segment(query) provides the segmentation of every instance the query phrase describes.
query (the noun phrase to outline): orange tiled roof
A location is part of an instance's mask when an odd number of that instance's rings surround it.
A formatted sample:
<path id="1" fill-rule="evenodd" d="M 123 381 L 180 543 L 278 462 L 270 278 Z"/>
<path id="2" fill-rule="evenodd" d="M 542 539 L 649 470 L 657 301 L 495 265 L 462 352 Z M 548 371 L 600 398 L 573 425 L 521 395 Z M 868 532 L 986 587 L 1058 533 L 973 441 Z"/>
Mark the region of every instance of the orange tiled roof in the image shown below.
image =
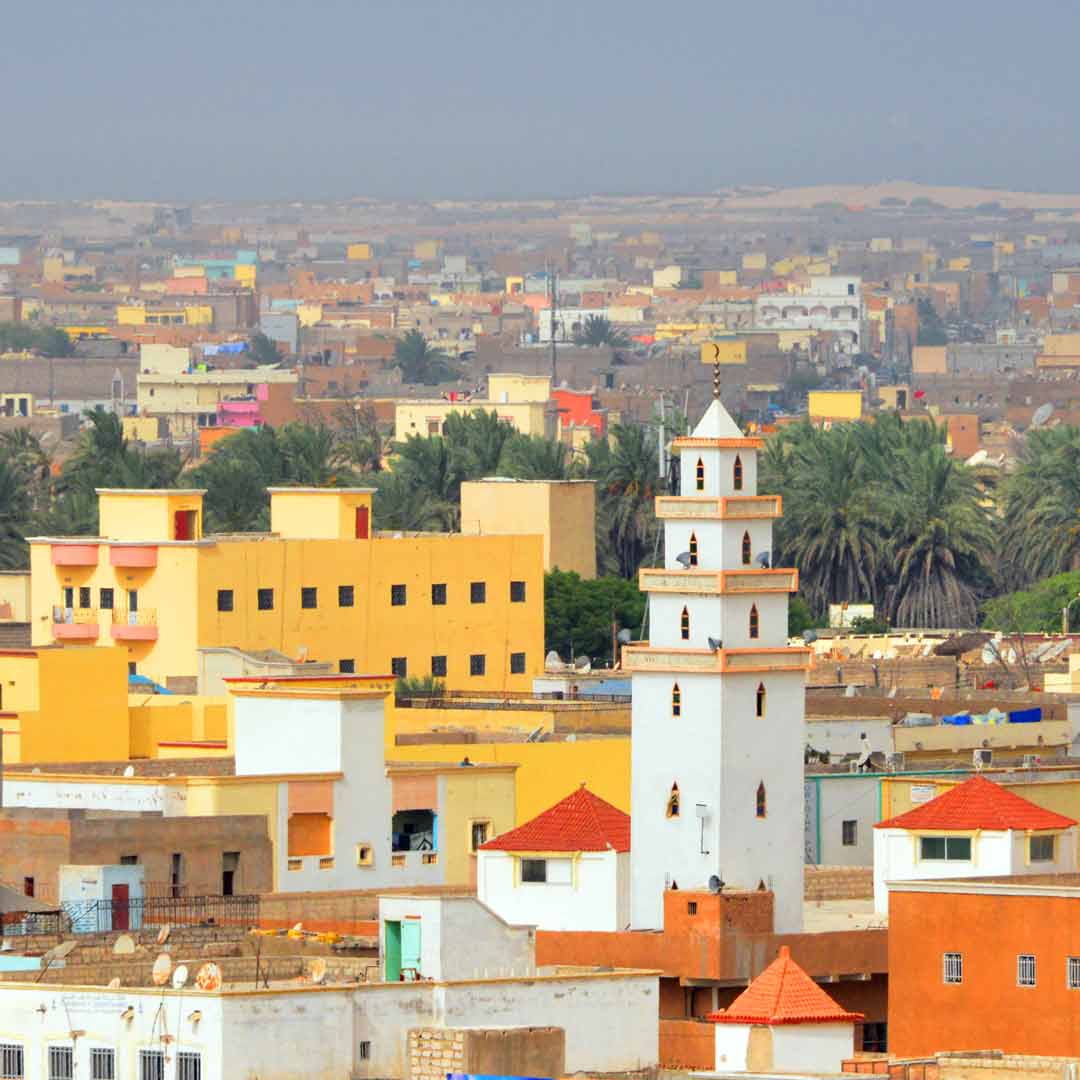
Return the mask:
<path id="1" fill-rule="evenodd" d="M 525 851 L 543 852 L 550 851 L 567 852 L 616 850 L 623 853 L 630 849 L 630 816 L 589 791 L 582 785 L 567 797 L 528 822 L 482 845 L 482 850 Z"/>
<path id="2" fill-rule="evenodd" d="M 983 777 L 976 776 L 924 804 L 886 821 L 878 823 L 874 828 L 890 828 L 938 830 L 1036 830 L 1068 828 L 1077 824 L 1076 820 L 1045 809 Z"/>
<path id="3" fill-rule="evenodd" d="M 707 1020 L 722 1023 L 772 1025 L 855 1022 L 864 1019 L 862 1014 L 848 1012 L 835 1002 L 791 957 L 788 946 L 781 946 L 777 957 L 727 1009 L 708 1015 Z"/>

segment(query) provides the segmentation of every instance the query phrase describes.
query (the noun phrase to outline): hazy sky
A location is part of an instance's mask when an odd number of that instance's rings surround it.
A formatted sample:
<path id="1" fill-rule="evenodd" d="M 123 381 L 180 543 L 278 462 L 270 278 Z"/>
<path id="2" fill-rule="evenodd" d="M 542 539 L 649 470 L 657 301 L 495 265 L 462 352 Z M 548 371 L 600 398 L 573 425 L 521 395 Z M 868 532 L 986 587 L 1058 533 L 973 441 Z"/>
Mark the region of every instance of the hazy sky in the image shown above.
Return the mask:
<path id="1" fill-rule="evenodd" d="M 799 184 L 893 179 L 1080 191 L 1075 78 L 1080 5 L 1071 0 L 1026 4 L 1003 0 L 802 0 L 619 0 L 500 0 L 289 0 L 0 0 L 0 65 L 4 84 L 0 155 L 0 198 L 314 198 L 350 195 L 421 197 L 564 195 L 591 192 L 700 191 L 735 183 Z"/>

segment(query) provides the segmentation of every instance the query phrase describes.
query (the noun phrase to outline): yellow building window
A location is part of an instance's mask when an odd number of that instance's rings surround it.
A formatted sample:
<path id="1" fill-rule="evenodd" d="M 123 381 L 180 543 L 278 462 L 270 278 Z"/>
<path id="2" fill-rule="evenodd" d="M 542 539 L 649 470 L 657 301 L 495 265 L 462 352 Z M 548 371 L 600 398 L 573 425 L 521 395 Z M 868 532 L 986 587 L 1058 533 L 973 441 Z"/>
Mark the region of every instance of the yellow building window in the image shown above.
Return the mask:
<path id="1" fill-rule="evenodd" d="M 689 640 L 690 636 L 690 616 L 687 607 L 683 607 L 681 617 L 681 636 L 682 640 Z"/>
<path id="2" fill-rule="evenodd" d="M 750 565 L 752 556 L 752 548 L 751 539 L 748 532 L 744 532 L 742 540 L 741 557 L 743 565 Z"/>
<path id="3" fill-rule="evenodd" d="M 733 472 L 733 484 L 734 490 L 739 491 L 743 489 L 743 468 L 740 455 L 736 455 Z"/>
<path id="4" fill-rule="evenodd" d="M 677 783 L 673 783 L 667 802 L 666 815 L 669 818 L 674 818 L 679 816 L 680 812 L 680 796 Z"/>
<path id="5" fill-rule="evenodd" d="M 698 542 L 695 531 L 690 534 L 689 546 L 690 566 L 698 566 Z"/>
<path id="6" fill-rule="evenodd" d="M 696 491 L 704 491 L 705 481 L 705 470 L 703 460 L 699 457 L 696 464 Z"/>
<path id="7" fill-rule="evenodd" d="M 759 683 L 755 695 L 755 709 L 756 717 L 761 718 L 765 717 L 766 701 L 766 689 L 763 683 Z"/>
<path id="8" fill-rule="evenodd" d="M 755 603 L 751 608 L 749 616 L 749 637 L 756 640 L 759 636 L 759 614 Z"/>
<path id="9" fill-rule="evenodd" d="M 681 690 L 678 683 L 673 684 L 671 701 L 672 715 L 673 718 L 679 718 L 681 715 Z"/>

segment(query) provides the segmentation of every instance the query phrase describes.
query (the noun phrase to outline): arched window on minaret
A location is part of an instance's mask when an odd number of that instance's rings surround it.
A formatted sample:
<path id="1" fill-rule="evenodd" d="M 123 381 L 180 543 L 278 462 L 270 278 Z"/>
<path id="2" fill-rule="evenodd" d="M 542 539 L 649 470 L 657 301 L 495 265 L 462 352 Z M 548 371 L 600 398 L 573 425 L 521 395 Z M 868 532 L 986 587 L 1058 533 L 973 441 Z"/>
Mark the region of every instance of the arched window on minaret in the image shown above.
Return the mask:
<path id="1" fill-rule="evenodd" d="M 698 566 L 698 541 L 695 532 L 692 532 L 689 541 L 689 546 L 690 566 Z"/>
<path id="2" fill-rule="evenodd" d="M 742 565 L 750 565 L 752 556 L 752 548 L 751 539 L 747 530 L 743 535 L 741 553 Z"/>
<path id="3" fill-rule="evenodd" d="M 743 489 L 743 468 L 740 455 L 736 455 L 733 472 L 733 484 L 734 490 L 739 491 Z"/>
<path id="4" fill-rule="evenodd" d="M 755 695 L 755 709 L 756 717 L 761 718 L 765 717 L 766 701 L 766 689 L 763 683 L 759 683 Z"/>
<path id="5" fill-rule="evenodd" d="M 696 490 L 700 492 L 704 491 L 705 483 L 705 468 L 702 458 L 699 457 L 696 464 Z"/>
<path id="6" fill-rule="evenodd" d="M 677 783 L 673 783 L 667 802 L 666 815 L 669 819 L 680 816 L 680 798 L 679 789 Z"/>
<path id="7" fill-rule="evenodd" d="M 765 818 L 767 814 L 767 799 L 765 786 L 763 782 L 759 782 L 756 795 L 756 818 Z"/>
<path id="8" fill-rule="evenodd" d="M 751 608 L 749 616 L 749 637 L 756 640 L 759 636 L 759 614 L 755 603 Z"/>
<path id="9" fill-rule="evenodd" d="M 682 640 L 689 640 L 690 636 L 690 617 L 688 609 L 685 605 L 681 614 L 681 636 Z"/>
<path id="10" fill-rule="evenodd" d="M 678 683 L 673 684 L 671 699 L 671 709 L 673 718 L 679 718 L 681 715 L 681 690 Z"/>

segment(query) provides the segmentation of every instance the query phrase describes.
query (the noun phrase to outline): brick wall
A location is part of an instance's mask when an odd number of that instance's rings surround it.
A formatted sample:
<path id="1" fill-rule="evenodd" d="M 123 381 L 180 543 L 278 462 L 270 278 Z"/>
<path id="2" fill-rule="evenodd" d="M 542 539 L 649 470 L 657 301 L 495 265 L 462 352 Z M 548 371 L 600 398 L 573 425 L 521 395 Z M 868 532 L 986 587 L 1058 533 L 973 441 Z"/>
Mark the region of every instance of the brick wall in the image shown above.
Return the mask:
<path id="1" fill-rule="evenodd" d="M 408 1038 L 408 1080 L 442 1080 L 450 1073 L 515 1076 L 562 1076 L 565 1072 L 565 1030 L 556 1027 L 480 1028 L 460 1029 L 426 1027 L 409 1030 Z"/>
<path id="2" fill-rule="evenodd" d="M 408 1064 L 410 1080 L 443 1080 L 448 1073 L 464 1073 L 464 1032 L 459 1030 L 428 1028 L 410 1030 L 408 1041 Z"/>
<path id="3" fill-rule="evenodd" d="M 831 900 L 868 899 L 873 897 L 873 867 L 847 867 L 809 866 L 804 867 L 804 898 L 809 901 L 819 902 Z"/>

